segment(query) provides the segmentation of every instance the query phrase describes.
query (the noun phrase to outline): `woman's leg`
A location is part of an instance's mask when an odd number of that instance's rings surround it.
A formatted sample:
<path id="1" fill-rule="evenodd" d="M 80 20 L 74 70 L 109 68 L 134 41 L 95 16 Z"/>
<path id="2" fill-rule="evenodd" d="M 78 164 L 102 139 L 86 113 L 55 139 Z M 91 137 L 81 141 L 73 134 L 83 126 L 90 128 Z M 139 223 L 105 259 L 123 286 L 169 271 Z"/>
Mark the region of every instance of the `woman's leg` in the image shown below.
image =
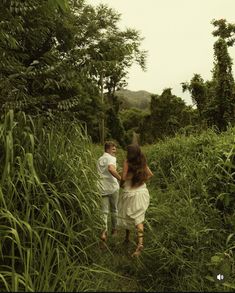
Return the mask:
<path id="1" fill-rule="evenodd" d="M 139 256 L 144 247 L 143 244 L 144 231 L 144 227 L 143 223 L 141 223 L 136 225 L 137 235 L 137 246 L 135 252 L 131 255 L 134 256 Z"/>

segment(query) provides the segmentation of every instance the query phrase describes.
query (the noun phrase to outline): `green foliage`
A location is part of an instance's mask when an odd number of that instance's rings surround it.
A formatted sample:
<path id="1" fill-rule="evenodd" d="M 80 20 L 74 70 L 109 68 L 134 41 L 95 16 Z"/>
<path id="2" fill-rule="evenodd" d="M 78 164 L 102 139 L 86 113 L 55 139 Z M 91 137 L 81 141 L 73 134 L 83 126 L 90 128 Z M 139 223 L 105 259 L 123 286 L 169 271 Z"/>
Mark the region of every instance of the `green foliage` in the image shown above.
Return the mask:
<path id="1" fill-rule="evenodd" d="M 175 134 L 179 129 L 189 124 L 192 122 L 191 115 L 191 107 L 187 107 L 184 102 L 181 98 L 177 97 L 171 93 L 171 89 L 165 89 L 160 96 L 158 95 L 152 95 L 150 107 L 150 115 L 147 115 L 143 121 L 140 129 L 141 141 L 142 143 L 146 142 L 151 143 L 157 139 L 160 139 L 167 136 L 171 136 Z"/>
<path id="2" fill-rule="evenodd" d="M 81 28 L 76 26 L 76 22 L 84 13 L 81 6 L 79 14 L 75 14 L 78 4 L 65 10 L 56 9 L 55 2 L 62 8 L 66 8 L 65 1 L 49 2 L 40 2 L 32 0 L 29 5 L 25 3 L 21 5 L 22 9 L 14 9 L 5 2 L 1 3 L 1 12 L 4 17 L 4 21 L 1 30 L 2 34 L 11 37 L 12 43 L 1 43 L 1 64 L 0 79 L 1 83 L 0 92 L 0 96 L 2 104 L 2 110 L 11 108 L 22 109 L 30 113 L 46 111 L 49 109 L 54 110 L 67 110 L 76 106 L 80 109 L 86 111 L 86 104 L 97 103 L 98 91 L 89 79 L 82 68 L 82 54 L 76 56 L 72 50 L 77 46 L 76 41 L 76 35 L 80 33 Z"/>
<path id="3" fill-rule="evenodd" d="M 120 21 L 120 14 L 117 13 L 112 9 L 105 5 L 99 5 L 90 12 L 94 15 L 90 19 L 94 32 L 93 39 L 87 51 L 92 76 L 98 84 L 108 90 L 108 95 L 111 99 L 114 94 L 117 87 L 121 87 L 126 84 L 125 80 L 129 67 L 136 61 L 144 70 L 145 66 L 146 52 L 140 49 L 142 39 L 140 36 L 139 32 L 133 29 L 127 29 L 123 31 L 118 28 L 118 21 Z"/>
<path id="4" fill-rule="evenodd" d="M 232 47 L 235 41 L 235 24 L 227 23 L 228 22 L 224 19 L 221 19 L 217 20 L 213 19 L 215 20 L 212 20 L 212 24 L 218 29 L 216 29 L 212 32 L 213 36 L 221 38 L 225 40 L 226 38 L 227 42 L 227 45 Z"/>
<path id="5" fill-rule="evenodd" d="M 144 146 L 143 150 L 147 157 L 148 163 L 155 176 L 147 184 L 151 195 L 150 204 L 146 216 L 144 239 L 145 248 L 138 260 L 130 257 L 135 248 L 135 234 L 131 232 L 131 242 L 128 247 L 123 244 L 124 235 L 125 231 L 121 230 L 119 236 L 114 239 L 109 237 L 107 250 L 101 253 L 97 252 L 94 259 L 106 269 L 106 274 L 101 270 L 96 276 L 100 285 L 100 290 L 124 291 L 193 292 L 234 292 L 234 286 L 235 260 L 234 255 L 235 239 L 234 230 L 235 226 L 234 197 L 234 128 L 230 128 L 227 132 L 218 135 L 215 131 L 209 129 L 200 134 L 196 134 L 188 136 L 180 135 L 153 145 Z M 223 283 L 215 279 L 217 274 L 223 274 L 225 279 Z M 112 284 L 107 280 L 112 276 Z M 225 190 L 228 198 L 223 197 Z M 120 156 L 118 162 L 125 158 Z"/>
<path id="6" fill-rule="evenodd" d="M 1 112 L 10 109 L 22 110 L 31 114 L 40 114 L 47 112 L 57 117 L 58 112 L 66 112 L 71 117 L 71 112 L 78 119 L 87 124 L 89 133 L 96 142 L 99 126 L 99 117 L 103 117 L 105 112 L 101 99 L 101 75 L 103 80 L 102 88 L 108 91 L 110 103 L 112 103 L 116 87 L 125 84 L 124 78 L 130 65 L 135 61 L 144 69 L 145 63 L 145 52 L 139 49 L 141 40 L 138 32 L 132 29 L 120 30 L 117 25 L 121 15 L 104 5 L 100 5 L 96 8 L 86 4 L 83 0 L 76 1 L 56 0 L 41 1 L 31 0 L 27 2 L 13 1 L 8 2 L 1 0 L 0 5 L 0 15 L 2 20 L 0 28 L 0 90 Z"/>
<path id="7" fill-rule="evenodd" d="M 120 111 L 120 117 L 123 124 L 124 128 L 127 133 L 127 137 L 126 137 L 128 145 L 130 143 L 131 143 L 133 135 L 133 132 L 138 133 L 140 133 L 140 127 L 142 124 L 144 119 L 148 112 L 141 110 L 137 108 L 132 108 L 128 109 Z"/>
<path id="8" fill-rule="evenodd" d="M 113 108 L 110 108 L 107 112 L 107 126 L 109 130 L 109 133 L 107 134 L 107 138 L 114 139 L 119 142 L 119 143 L 122 147 L 126 146 L 127 142 L 125 140 L 125 131 L 121 120 L 116 113 Z"/>
<path id="9" fill-rule="evenodd" d="M 224 201 L 223 211 L 227 210 L 225 206 L 229 209 L 233 210 L 233 206 L 235 203 L 232 195 L 233 187 L 234 157 L 234 128 L 232 128 L 222 135 L 218 136 L 213 130 L 208 130 L 197 136 L 177 136 L 173 139 L 164 142 L 159 142 L 155 146 L 155 154 L 151 153 L 149 155 L 153 161 L 152 168 L 160 168 L 161 172 L 159 175 L 157 180 L 159 180 L 157 184 L 166 186 L 165 178 L 168 178 L 169 182 L 175 182 L 176 179 L 180 186 L 181 179 L 183 184 L 187 182 L 194 186 L 193 181 L 198 182 L 198 178 L 200 178 L 200 185 L 202 189 L 196 190 L 196 194 L 207 194 L 208 203 L 216 203 L 219 198 L 223 198 L 223 193 L 231 194 L 229 204 Z M 160 160 L 156 159 L 156 167 L 154 164 L 156 155 L 159 156 Z"/>
<path id="10" fill-rule="evenodd" d="M 114 138 L 118 138 L 119 142 L 123 145 L 124 136 L 120 137 L 124 133 L 118 125 L 119 124 L 118 111 L 115 104 L 116 99 L 115 92 L 118 88 L 123 87 L 126 83 L 125 79 L 128 73 L 128 70 L 134 62 L 137 62 L 143 70 L 145 67 L 146 52 L 140 49 L 141 42 L 142 40 L 138 31 L 131 29 L 127 29 L 123 31 L 118 28 L 117 24 L 120 19 L 120 15 L 106 5 L 100 5 L 90 11 L 90 13 L 94 16 L 90 19 L 93 25 L 94 36 L 87 49 L 87 63 L 89 67 L 89 73 L 92 80 L 98 84 L 103 106 L 104 108 L 104 91 L 107 91 L 105 95 L 111 108 L 115 108 L 113 113 L 107 112 L 107 120 L 109 120 L 109 116 L 118 116 L 114 118 L 116 122 L 110 123 L 106 125 L 107 129 L 111 125 L 115 124 L 117 129 L 110 129 L 110 133 L 115 134 Z M 100 122 L 101 141 L 105 140 L 104 117 L 101 117 Z M 96 24 L 100 22 L 102 18 L 107 20 L 107 22 L 101 22 L 100 26 Z M 118 134 L 121 130 L 122 133 Z"/>
<path id="11" fill-rule="evenodd" d="M 233 45 L 235 40 L 234 36 L 235 32 L 235 25 L 233 24 L 227 23 L 225 19 L 221 19 L 219 20 L 213 20 L 212 23 L 216 28 L 212 33 L 214 37 L 219 37 L 214 46 L 214 60 L 213 77 L 211 81 L 204 82 L 202 78 L 199 74 L 194 74 L 194 75 L 189 84 L 188 82 L 182 83 L 183 92 L 184 91 L 188 90 L 191 94 L 192 99 L 195 103 L 197 107 L 201 125 L 205 121 L 210 126 L 216 126 L 220 131 L 224 131 L 230 124 L 234 125 L 235 119 L 235 114 L 234 110 L 235 102 L 235 91 L 234 93 L 235 85 L 232 70 L 232 60 L 228 52 L 228 47 Z"/>
<path id="12" fill-rule="evenodd" d="M 146 227 L 146 251 L 141 259 L 143 269 L 140 269 L 137 277 L 145 280 L 144 285 L 145 290 L 172 291 L 214 291 L 219 292 L 233 289 L 234 283 L 233 279 L 235 262 L 234 255 L 234 238 L 235 218 L 234 207 L 235 203 L 234 196 L 234 128 L 230 128 L 227 132 L 219 135 L 209 130 L 198 136 L 179 136 L 144 148 L 149 164 L 155 175 L 150 184 L 151 203 L 146 216 L 147 222 Z M 223 274 L 225 278 L 225 283 L 218 284 L 215 279 L 215 274 Z"/>
<path id="13" fill-rule="evenodd" d="M 193 103 L 196 104 L 198 111 L 198 112 L 200 119 L 200 123 L 202 120 L 202 113 L 205 108 L 207 100 L 207 90 L 202 77 L 198 74 L 194 74 L 193 78 L 191 79 L 190 83 L 182 83 L 182 88 L 184 93 L 187 89 L 190 93 L 192 98 Z"/>
<path id="14" fill-rule="evenodd" d="M 1 254 L 0 269 L 0 291 L 64 291 L 85 290 L 91 285 L 92 281 L 91 254 L 96 244 L 96 236 L 101 226 L 99 211 L 99 202 L 100 198 L 96 188 L 96 173 L 94 173 L 95 162 L 92 155 L 90 142 L 86 134 L 79 125 L 70 124 L 60 125 L 51 124 L 50 128 L 44 126 L 44 122 L 42 118 L 33 121 L 31 117 L 20 112 L 15 116 L 11 110 L 0 123 L 1 164 L 0 212 L 1 240 L 0 250 Z"/>
<path id="15" fill-rule="evenodd" d="M 154 176 L 148 184 L 151 197 L 150 205 L 146 213 L 145 236 L 145 248 L 139 259 L 132 259 L 129 255 L 135 249 L 134 235 L 129 247 L 125 247 L 121 242 L 125 232 L 121 230 L 118 238 L 109 239 L 107 250 L 99 252 L 96 248 L 101 222 L 98 205 L 100 198 L 96 188 L 95 161 L 103 151 L 103 146 L 91 145 L 85 131 L 78 125 L 62 119 L 60 124 L 53 120 L 33 119 L 21 112 L 15 115 L 10 111 L 0 125 L 1 163 L 1 185 L 0 194 L 2 234 L 0 272 L 1 291 L 105 291 L 110 290 L 125 291 L 196 291 L 209 292 L 234 291 L 233 277 L 235 272 L 234 248 L 235 244 L 234 183 L 235 158 L 234 139 L 235 129 L 231 128 L 219 135 L 210 129 L 199 135 L 177 136 L 150 146 L 142 147 Z M 226 279 L 224 283 L 218 284 L 214 277 L 216 273 L 222 273 Z M 121 165 L 125 155 L 121 149 L 118 153 L 118 163 Z"/>
<path id="16" fill-rule="evenodd" d="M 213 123 L 221 130 L 225 130 L 229 123 L 234 124 L 234 113 L 235 99 L 234 90 L 235 86 L 234 79 L 232 73 L 232 61 L 230 56 L 229 56 L 226 42 L 223 38 L 219 38 L 214 44 L 215 66 L 213 71 L 214 89 L 214 99 L 210 103 L 210 110 L 209 112 L 212 117 Z"/>

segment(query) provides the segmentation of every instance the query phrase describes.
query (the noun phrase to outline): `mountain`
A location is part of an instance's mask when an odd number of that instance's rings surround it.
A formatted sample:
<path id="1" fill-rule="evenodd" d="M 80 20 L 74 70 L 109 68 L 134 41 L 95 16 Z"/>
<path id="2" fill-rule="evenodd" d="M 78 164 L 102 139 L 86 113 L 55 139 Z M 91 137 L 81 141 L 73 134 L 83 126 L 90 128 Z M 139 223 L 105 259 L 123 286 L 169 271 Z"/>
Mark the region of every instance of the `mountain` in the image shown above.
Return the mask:
<path id="1" fill-rule="evenodd" d="M 120 109 L 125 109 L 129 108 L 134 107 L 145 110 L 149 109 L 151 98 L 152 93 L 142 90 L 138 91 L 133 91 L 125 89 L 122 89 L 115 92 L 121 102 Z"/>

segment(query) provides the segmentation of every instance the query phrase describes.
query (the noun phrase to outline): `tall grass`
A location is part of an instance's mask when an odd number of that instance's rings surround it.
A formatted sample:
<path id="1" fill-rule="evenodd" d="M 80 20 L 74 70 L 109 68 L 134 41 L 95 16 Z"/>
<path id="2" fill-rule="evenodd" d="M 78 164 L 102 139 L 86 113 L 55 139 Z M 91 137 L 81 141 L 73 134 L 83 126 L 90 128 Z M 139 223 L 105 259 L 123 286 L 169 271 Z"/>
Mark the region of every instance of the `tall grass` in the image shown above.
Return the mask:
<path id="1" fill-rule="evenodd" d="M 139 271 L 138 275 L 144 282 L 145 290 L 170 291 L 234 291 L 235 260 L 234 256 L 235 242 L 235 214 L 234 210 L 235 200 L 234 193 L 235 183 L 234 179 L 235 169 L 235 156 L 234 139 L 235 129 L 231 128 L 225 133 L 219 135 L 210 130 L 198 136 L 178 136 L 155 145 L 143 148 L 148 157 L 149 163 L 155 174 L 150 187 L 151 203 L 146 216 L 147 221 L 146 238 L 146 249 L 142 260 L 144 269 Z M 216 279 L 216 274 L 223 274 L 225 279 L 223 283 Z"/>
<path id="2" fill-rule="evenodd" d="M 38 291 L 108 291 L 112 290 L 145 291 L 234 291 L 235 262 L 234 258 L 235 240 L 235 203 L 234 190 L 235 158 L 234 137 L 235 131 L 232 127 L 225 133 L 219 135 L 211 131 L 195 136 L 180 136 L 143 148 L 149 164 L 155 175 L 148 185 L 151 196 L 151 203 L 146 215 L 145 236 L 145 249 L 142 255 L 136 260 L 129 257 L 121 243 L 122 239 L 109 239 L 109 248 L 99 253 L 97 249 L 98 236 L 101 228 L 100 205 L 100 196 L 97 191 L 96 160 L 103 152 L 102 146 L 92 145 L 84 129 L 72 122 L 49 123 L 42 119 L 33 119 L 23 113 L 15 114 L 10 110 L 2 119 L 0 125 L 0 256 L 0 292 L 11 291 L 31 292 Z M 121 169 L 125 153 L 119 149 L 118 154 L 118 169 Z M 222 284 L 215 278 L 216 274 L 224 274 L 225 280 Z"/>
<path id="3" fill-rule="evenodd" d="M 91 143 L 84 130 L 79 125 L 67 124 L 45 126 L 45 121 L 41 119 L 34 120 L 22 113 L 14 115 L 13 111 L 9 111 L 2 120 L 0 126 L 0 165 L 1 175 L 0 198 L 0 291 L 81 291 L 97 287 L 92 275 L 92 252 L 96 248 L 98 231 L 100 227 L 99 202 L 100 198 L 96 188 L 96 175 L 94 167 L 95 162 L 91 150 Z"/>
<path id="4" fill-rule="evenodd" d="M 133 290 L 161 292 L 168 291 L 193 292 L 234 291 L 235 260 L 234 256 L 235 242 L 234 183 L 235 160 L 234 139 L 235 129 L 231 128 L 225 133 L 219 135 L 210 130 L 198 135 L 190 136 L 178 135 L 177 137 L 160 142 L 156 145 L 144 146 L 143 150 L 147 157 L 147 161 L 155 175 L 148 184 L 151 197 L 151 202 L 146 214 L 145 235 L 145 249 L 141 257 L 136 260 L 129 257 L 126 249 L 121 246 L 122 239 L 118 239 L 113 247 L 110 240 L 110 255 L 102 256 L 103 264 L 110 268 L 110 260 L 112 260 L 112 273 L 118 272 L 130 279 Z M 116 291 L 122 291 L 123 285 L 128 291 L 129 287 L 120 276 L 120 287 L 115 283 L 114 278 L 112 283 Z M 99 274 L 100 288 L 110 291 L 110 287 L 106 285 L 104 276 Z M 118 161 L 122 163 L 125 153 L 118 151 Z M 215 277 L 221 273 L 224 277 L 224 282 L 220 282 Z"/>

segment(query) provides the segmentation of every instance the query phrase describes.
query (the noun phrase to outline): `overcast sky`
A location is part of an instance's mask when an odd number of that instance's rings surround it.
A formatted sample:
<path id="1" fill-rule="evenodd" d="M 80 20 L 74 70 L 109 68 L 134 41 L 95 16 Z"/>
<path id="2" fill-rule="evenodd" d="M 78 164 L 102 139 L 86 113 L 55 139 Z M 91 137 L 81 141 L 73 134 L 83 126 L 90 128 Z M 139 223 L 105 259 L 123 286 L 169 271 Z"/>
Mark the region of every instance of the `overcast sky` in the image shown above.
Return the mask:
<path id="1" fill-rule="evenodd" d="M 213 67 L 213 45 L 216 39 L 212 34 L 214 27 L 211 23 L 212 19 L 219 19 L 224 18 L 231 23 L 235 23 L 235 0 L 87 0 L 87 3 L 95 5 L 102 3 L 107 4 L 121 14 L 120 29 L 128 28 L 126 27 L 137 29 L 144 38 L 141 48 L 148 51 L 147 62 L 147 69 L 144 73 L 139 67 L 135 65 L 130 69 L 127 89 L 135 91 L 141 90 L 145 90 L 155 94 L 160 94 L 164 88 L 171 87 L 172 93 L 183 98 L 187 104 L 191 104 L 191 100 L 190 95 L 182 92 L 181 82 L 190 81 L 194 73 L 202 74 L 201 75 L 205 81 L 211 79 L 211 71 Z M 235 63 L 235 47 L 229 49 L 230 55 Z M 235 67 L 233 64 L 233 74 L 235 71 Z"/>

